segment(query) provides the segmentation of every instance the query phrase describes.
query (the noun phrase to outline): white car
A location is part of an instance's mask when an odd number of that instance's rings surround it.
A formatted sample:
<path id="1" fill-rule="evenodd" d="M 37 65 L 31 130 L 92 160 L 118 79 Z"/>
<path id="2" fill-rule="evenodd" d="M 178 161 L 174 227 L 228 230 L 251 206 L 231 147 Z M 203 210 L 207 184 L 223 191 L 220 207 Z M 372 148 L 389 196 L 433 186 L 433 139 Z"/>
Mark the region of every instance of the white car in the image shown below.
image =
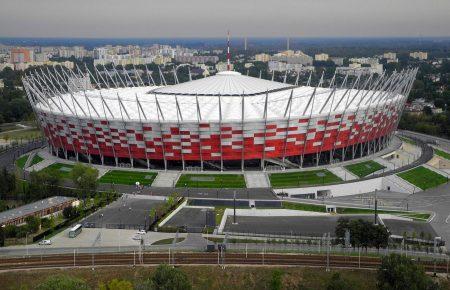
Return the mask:
<path id="1" fill-rule="evenodd" d="M 141 240 L 142 239 L 142 235 L 138 234 L 135 235 L 131 238 L 134 240 Z"/>
<path id="2" fill-rule="evenodd" d="M 39 245 L 51 245 L 52 244 L 51 240 L 44 240 L 46 239 L 42 240 L 39 242 Z"/>
<path id="3" fill-rule="evenodd" d="M 138 230 L 140 231 L 136 232 L 136 235 L 145 235 L 146 233 L 146 231 L 144 230 Z"/>

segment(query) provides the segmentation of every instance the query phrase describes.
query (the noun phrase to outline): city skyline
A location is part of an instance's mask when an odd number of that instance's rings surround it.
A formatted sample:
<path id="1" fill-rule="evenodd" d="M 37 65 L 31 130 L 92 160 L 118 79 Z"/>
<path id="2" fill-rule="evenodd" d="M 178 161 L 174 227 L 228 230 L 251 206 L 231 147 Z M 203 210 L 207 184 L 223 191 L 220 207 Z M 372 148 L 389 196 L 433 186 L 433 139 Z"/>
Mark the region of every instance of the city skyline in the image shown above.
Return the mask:
<path id="1" fill-rule="evenodd" d="M 405 37 L 450 36 L 448 29 L 450 22 L 450 2 L 442 0 L 434 0 L 429 2 L 400 0 L 394 2 L 386 0 L 377 1 L 369 0 L 363 4 L 355 0 L 332 1 L 328 0 L 314 1 L 308 0 L 273 3 L 266 1 L 246 1 L 242 3 L 236 0 L 211 3 L 201 0 L 185 2 L 179 0 L 168 2 L 149 3 L 142 0 L 134 0 L 126 2 L 100 0 L 93 3 L 84 0 L 75 2 L 48 0 L 33 2 L 20 0 L 2 3 L 3 8 L 0 12 L 0 37 L 70 37 L 105 38 L 202 37 L 221 37 L 228 28 L 234 37 L 274 37 L 278 36 L 305 37 Z"/>

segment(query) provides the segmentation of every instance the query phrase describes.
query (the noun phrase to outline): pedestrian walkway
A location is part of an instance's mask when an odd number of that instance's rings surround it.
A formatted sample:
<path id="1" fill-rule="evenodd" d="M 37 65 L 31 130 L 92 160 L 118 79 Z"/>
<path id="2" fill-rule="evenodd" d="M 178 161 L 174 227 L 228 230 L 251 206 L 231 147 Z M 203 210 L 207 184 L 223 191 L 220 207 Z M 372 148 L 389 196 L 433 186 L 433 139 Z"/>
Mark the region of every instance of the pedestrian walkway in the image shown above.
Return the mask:
<path id="1" fill-rule="evenodd" d="M 392 183 L 390 184 L 397 188 L 394 191 L 407 193 L 412 194 L 416 192 L 421 191 L 421 189 L 405 180 L 394 174 L 395 175 L 389 175 L 383 178 L 387 179 L 386 180 L 385 183 Z"/>
<path id="2" fill-rule="evenodd" d="M 448 173 L 444 171 L 432 166 L 428 164 L 423 164 L 423 168 L 424 167 L 437 173 L 447 178 L 448 180 L 449 175 Z"/>
<path id="3" fill-rule="evenodd" d="M 268 180 L 267 174 L 264 172 L 245 172 L 244 175 L 247 188 L 266 188 L 270 187 L 270 184 Z"/>
<path id="4" fill-rule="evenodd" d="M 44 160 L 36 164 L 25 169 L 25 171 L 30 172 L 35 171 L 39 171 L 49 166 L 54 163 L 55 163 L 54 160 L 48 159 L 44 159 Z"/>
<path id="5" fill-rule="evenodd" d="M 387 160 L 383 158 L 379 157 L 377 158 L 375 158 L 374 161 L 386 167 L 385 171 L 393 170 L 395 169 L 395 165 Z"/>
<path id="6" fill-rule="evenodd" d="M 180 175 L 178 172 L 159 172 L 152 184 L 152 187 L 175 187 L 177 181 Z"/>
<path id="7" fill-rule="evenodd" d="M 342 179 L 342 180 L 346 181 L 359 179 L 358 177 L 343 167 L 333 167 L 328 169 L 331 172 L 335 175 Z"/>

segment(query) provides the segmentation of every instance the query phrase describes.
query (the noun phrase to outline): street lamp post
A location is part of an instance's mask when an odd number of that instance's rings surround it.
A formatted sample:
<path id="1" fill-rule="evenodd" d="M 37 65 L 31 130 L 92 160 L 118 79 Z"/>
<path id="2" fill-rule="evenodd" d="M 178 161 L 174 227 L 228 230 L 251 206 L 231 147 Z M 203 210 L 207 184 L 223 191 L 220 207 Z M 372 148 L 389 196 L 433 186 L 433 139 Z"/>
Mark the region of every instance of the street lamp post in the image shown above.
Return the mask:
<path id="1" fill-rule="evenodd" d="M 233 212 L 234 210 L 233 219 L 233 224 L 236 224 L 236 191 L 234 191 L 233 202 Z"/>

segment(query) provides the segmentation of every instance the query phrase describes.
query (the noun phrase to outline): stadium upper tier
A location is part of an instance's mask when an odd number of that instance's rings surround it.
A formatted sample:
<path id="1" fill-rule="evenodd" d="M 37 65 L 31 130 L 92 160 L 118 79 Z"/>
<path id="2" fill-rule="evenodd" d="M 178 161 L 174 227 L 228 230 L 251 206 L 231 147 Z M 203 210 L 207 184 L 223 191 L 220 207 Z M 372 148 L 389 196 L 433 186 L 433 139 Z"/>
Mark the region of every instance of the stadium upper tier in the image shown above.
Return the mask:
<path id="1" fill-rule="evenodd" d="M 289 113 L 290 117 L 300 116 L 307 116 L 326 115 L 331 112 L 336 113 L 345 111 L 364 110 L 370 106 L 380 106 L 386 103 L 395 103 L 404 96 L 397 92 L 386 92 L 381 90 L 311 87 L 305 86 L 297 87 L 282 83 L 245 76 L 235 72 L 222 72 L 214 76 L 180 84 L 161 87 L 157 86 L 94 89 L 56 94 L 45 101 L 41 101 L 36 104 L 36 108 L 56 114 L 72 115 L 80 117 L 133 120 L 174 121 L 221 121 L 226 122 L 233 121 L 271 119 L 285 119 Z M 267 99 L 267 111 L 265 109 Z"/>

